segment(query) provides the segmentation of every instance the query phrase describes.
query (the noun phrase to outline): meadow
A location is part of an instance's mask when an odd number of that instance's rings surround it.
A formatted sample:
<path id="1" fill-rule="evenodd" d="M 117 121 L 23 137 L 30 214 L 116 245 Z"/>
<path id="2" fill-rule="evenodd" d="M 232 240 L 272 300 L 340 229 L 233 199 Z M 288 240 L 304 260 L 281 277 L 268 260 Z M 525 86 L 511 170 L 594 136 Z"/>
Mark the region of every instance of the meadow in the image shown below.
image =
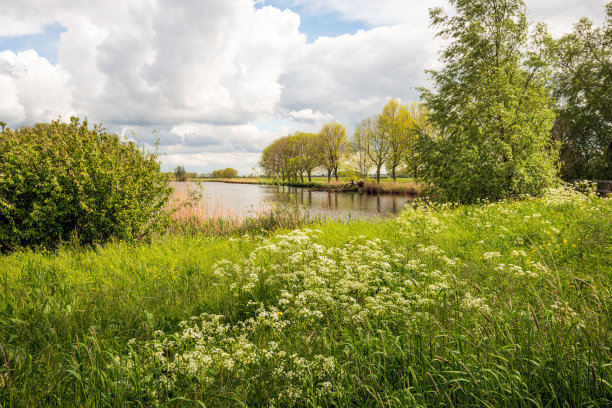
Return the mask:
<path id="1" fill-rule="evenodd" d="M 550 190 L 542 197 L 471 205 L 432 205 L 420 200 L 396 219 L 313 223 L 262 221 L 219 229 L 210 223 L 175 219 L 177 230 L 147 242 L 114 242 L 85 249 L 67 243 L 55 250 L 21 250 L 0 257 L 0 406 L 199 406 L 203 407 L 230 406 L 369 406 L 608 407 L 612 395 L 612 200 L 584 195 L 563 187 Z"/>

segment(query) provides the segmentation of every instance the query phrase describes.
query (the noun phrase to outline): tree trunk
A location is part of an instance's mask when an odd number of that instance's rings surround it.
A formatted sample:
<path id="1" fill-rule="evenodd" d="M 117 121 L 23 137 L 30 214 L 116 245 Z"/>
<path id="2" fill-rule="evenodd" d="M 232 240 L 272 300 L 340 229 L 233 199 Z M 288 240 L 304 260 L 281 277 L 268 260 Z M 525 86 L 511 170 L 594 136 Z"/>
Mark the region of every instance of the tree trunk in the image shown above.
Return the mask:
<path id="1" fill-rule="evenodd" d="M 338 176 L 338 167 L 335 167 L 334 172 L 336 181 L 338 181 L 339 177 Z"/>
<path id="2" fill-rule="evenodd" d="M 331 182 L 331 176 L 332 170 L 330 169 L 328 169 L 328 186 Z"/>
<path id="3" fill-rule="evenodd" d="M 392 176 L 394 183 L 396 180 L 396 168 L 394 167 L 392 167 Z"/>
<path id="4" fill-rule="evenodd" d="M 308 171 L 308 182 L 310 183 L 312 182 L 311 177 L 311 171 Z"/>
<path id="5" fill-rule="evenodd" d="M 304 182 L 303 172 L 300 172 L 301 183 L 305 183 Z"/>
<path id="6" fill-rule="evenodd" d="M 381 183 L 380 182 L 380 176 L 381 166 L 377 166 L 376 177 L 377 184 Z"/>

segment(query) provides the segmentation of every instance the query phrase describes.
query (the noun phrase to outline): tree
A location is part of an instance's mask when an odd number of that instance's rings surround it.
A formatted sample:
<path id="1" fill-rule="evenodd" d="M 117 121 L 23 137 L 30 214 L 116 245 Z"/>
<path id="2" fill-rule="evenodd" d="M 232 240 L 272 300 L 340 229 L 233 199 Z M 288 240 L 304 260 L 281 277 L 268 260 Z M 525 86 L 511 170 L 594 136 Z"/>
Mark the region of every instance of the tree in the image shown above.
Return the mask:
<path id="1" fill-rule="evenodd" d="M 229 179 L 234 178 L 238 176 L 238 171 L 232 168 L 224 168 L 226 169 L 221 169 L 213 171 L 212 173 L 212 177 L 215 178 Z"/>
<path id="2" fill-rule="evenodd" d="M 389 139 L 380 124 L 380 118 L 366 118 L 358 125 L 358 129 L 365 134 L 368 140 L 368 147 L 367 154 L 376 169 L 376 177 L 377 183 L 380 183 L 380 175 L 382 166 L 387 162 L 391 154 Z"/>
<path id="3" fill-rule="evenodd" d="M 612 1 L 606 5 L 607 19 L 602 27 L 594 27 L 591 20 L 583 18 L 575 25 L 572 33 L 565 35 L 556 41 L 549 38 L 549 47 L 554 65 L 554 93 L 558 100 L 557 115 L 553 134 L 560 143 L 561 169 L 562 177 L 569 180 L 582 178 L 601 179 L 612 179 Z"/>
<path id="4" fill-rule="evenodd" d="M 379 125 L 380 136 L 387 140 L 389 151 L 388 157 L 384 164 L 388 172 L 390 169 L 394 182 L 396 179 L 396 169 L 404 160 L 406 152 L 409 146 L 408 138 L 410 127 L 410 117 L 407 108 L 394 99 L 390 99 L 384 107 L 378 119 Z"/>
<path id="5" fill-rule="evenodd" d="M 433 26 L 441 29 L 437 35 L 452 42 L 441 54 L 441 61 L 446 65 L 439 71 L 428 71 L 437 91 L 421 90 L 421 96 L 430 112 L 429 120 L 437 130 L 436 137 L 422 137 L 420 144 L 426 179 L 434 184 L 441 198 L 454 201 L 472 202 L 478 199 L 499 199 L 526 194 L 537 194 L 554 180 L 556 172 L 555 163 L 557 153 L 552 146 L 550 132 L 554 118 L 551 98 L 544 85 L 548 77 L 547 67 L 535 37 L 530 41 L 525 5 L 522 0 L 449 0 L 458 13 L 449 17 L 439 7 L 430 11 Z"/>
<path id="6" fill-rule="evenodd" d="M 372 166 L 372 162 L 368 155 L 369 144 L 368 135 L 362 127 L 358 125 L 349 144 L 350 164 L 352 168 L 358 176 L 360 178 L 364 180 L 366 179 Z"/>
<path id="7" fill-rule="evenodd" d="M 419 135 L 424 133 L 430 137 L 434 137 L 434 128 L 428 120 L 428 112 L 426 107 L 422 104 L 413 102 L 407 109 L 409 118 L 408 121 L 409 123 L 407 132 L 406 147 L 403 159 L 405 164 L 407 173 L 412 175 L 413 178 L 418 179 L 418 171 L 420 164 L 420 159 L 417 148 Z"/>
<path id="8" fill-rule="evenodd" d="M 312 172 L 321 165 L 322 161 L 321 147 L 318 134 L 310 133 L 305 133 L 299 132 L 297 135 L 300 141 L 302 154 L 300 166 L 303 171 L 306 172 L 309 182 L 312 182 Z"/>
<path id="9" fill-rule="evenodd" d="M 170 219 L 166 208 L 172 189 L 167 176 L 161 173 L 158 155 L 144 152 L 139 146 L 108 133 L 101 125 L 90 126 L 74 117 L 67 123 L 55 121 L 14 130 L 4 128 L 0 133 L 0 249 L 5 250 L 20 246 L 54 246 L 62 240 L 72 239 L 82 244 L 102 243 L 114 238 L 128 240 L 142 238 L 161 230 Z"/>
<path id="10" fill-rule="evenodd" d="M 186 181 L 187 177 L 187 173 L 184 167 L 182 166 L 177 166 L 174 171 L 175 180 L 181 182 L 182 182 Z"/>
<path id="11" fill-rule="evenodd" d="M 303 176 L 306 172 L 310 183 L 312 180 L 312 174 L 313 170 L 320 166 L 322 162 L 321 145 L 319 135 L 310 133 L 297 132 L 292 135 L 285 136 L 275 140 L 263 150 L 260 159 L 259 164 L 265 173 L 276 178 L 282 177 L 283 183 L 286 177 L 293 175 L 296 180 L 298 175 L 300 176 L 302 183 L 304 180 Z"/>
<path id="12" fill-rule="evenodd" d="M 324 165 L 328 173 L 328 184 L 331 180 L 331 175 L 333 171 L 337 181 L 338 179 L 338 169 L 341 158 L 345 153 L 348 145 L 346 130 L 344 126 L 336 122 L 329 122 L 331 123 L 324 124 L 320 132 L 320 137 L 321 149 Z"/>
<path id="13" fill-rule="evenodd" d="M 260 159 L 259 164 L 266 174 L 275 178 L 278 179 L 282 177 L 284 182 L 285 170 L 285 160 L 284 149 L 286 142 L 285 137 L 274 141 L 263 150 Z"/>

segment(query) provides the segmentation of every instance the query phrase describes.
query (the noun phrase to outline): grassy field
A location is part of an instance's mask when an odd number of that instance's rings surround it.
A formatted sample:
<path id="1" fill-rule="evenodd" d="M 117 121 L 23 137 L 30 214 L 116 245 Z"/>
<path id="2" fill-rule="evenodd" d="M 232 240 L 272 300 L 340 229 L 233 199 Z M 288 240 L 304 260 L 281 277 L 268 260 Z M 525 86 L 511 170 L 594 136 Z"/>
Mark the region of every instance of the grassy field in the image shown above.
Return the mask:
<path id="1" fill-rule="evenodd" d="M 0 406 L 220 406 L 373 406 L 608 407 L 612 395 L 612 201 L 557 189 L 538 199 L 467 206 L 417 206 L 394 220 L 330 222 L 296 230 L 271 230 L 257 234 L 238 229 L 224 237 L 214 236 L 214 229 L 167 235 L 147 244 L 116 242 L 86 250 L 66 246 L 56 251 L 20 251 L 0 257 Z"/>
<path id="2" fill-rule="evenodd" d="M 329 184 L 326 177 L 313 177 L 311 182 L 298 180 L 288 181 L 277 180 L 272 178 L 246 178 L 224 179 L 198 179 L 199 181 L 208 182 L 214 181 L 219 182 L 249 184 L 276 185 L 310 188 L 329 191 L 341 191 L 371 193 L 417 195 L 421 193 L 425 186 L 414 179 L 410 178 L 398 178 L 396 182 L 389 178 L 384 178 L 377 184 L 375 179 L 367 179 L 362 186 L 358 186 L 355 182 L 341 178 L 337 181 L 333 178 Z"/>

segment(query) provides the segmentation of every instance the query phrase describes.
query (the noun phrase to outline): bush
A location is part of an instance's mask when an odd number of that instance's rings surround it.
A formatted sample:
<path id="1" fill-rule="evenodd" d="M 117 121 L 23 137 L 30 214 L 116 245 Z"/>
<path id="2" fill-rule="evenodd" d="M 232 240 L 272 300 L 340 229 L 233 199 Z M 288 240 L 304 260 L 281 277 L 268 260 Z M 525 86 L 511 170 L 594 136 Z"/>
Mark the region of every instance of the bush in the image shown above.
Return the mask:
<path id="1" fill-rule="evenodd" d="M 116 135 L 107 133 L 101 125 L 94 125 L 91 130 L 86 122 L 72 116 L 69 124 L 55 121 L 14 130 L 3 128 L 0 134 L 0 249 L 4 251 L 19 246 L 54 246 L 62 240 L 77 240 L 79 244 L 101 243 L 113 238 L 127 240 L 145 237 L 163 226 L 170 219 L 165 207 L 171 192 L 167 179 L 160 173 L 158 157 L 155 153 L 147 153 L 132 142 L 124 142 Z"/>

